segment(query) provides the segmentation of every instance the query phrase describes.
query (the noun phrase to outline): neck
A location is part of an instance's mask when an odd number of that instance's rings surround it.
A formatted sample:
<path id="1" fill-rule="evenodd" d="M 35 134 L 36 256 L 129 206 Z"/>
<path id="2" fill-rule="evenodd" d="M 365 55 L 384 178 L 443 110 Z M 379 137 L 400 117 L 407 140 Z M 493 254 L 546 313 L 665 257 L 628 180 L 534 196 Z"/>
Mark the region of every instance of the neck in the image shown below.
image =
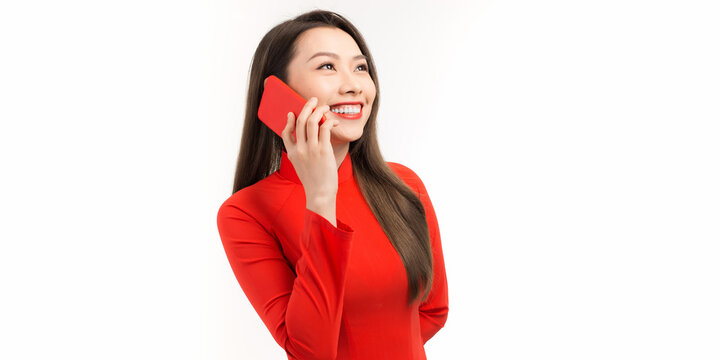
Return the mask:
<path id="1" fill-rule="evenodd" d="M 346 156 L 349 150 L 349 142 L 343 142 L 345 143 L 337 144 L 332 144 L 334 154 L 336 161 L 337 169 L 340 169 L 339 168 Z"/>

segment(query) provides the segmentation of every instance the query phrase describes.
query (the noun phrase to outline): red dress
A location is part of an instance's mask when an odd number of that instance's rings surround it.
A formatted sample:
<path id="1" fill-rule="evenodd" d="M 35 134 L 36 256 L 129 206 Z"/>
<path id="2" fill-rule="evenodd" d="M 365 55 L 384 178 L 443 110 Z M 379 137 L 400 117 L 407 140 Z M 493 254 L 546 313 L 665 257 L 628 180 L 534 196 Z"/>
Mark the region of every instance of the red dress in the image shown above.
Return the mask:
<path id="1" fill-rule="evenodd" d="M 406 271 L 400 257 L 387 237 L 365 201 L 353 176 L 351 157 L 348 153 L 338 169 L 338 189 L 336 203 L 336 227 L 325 218 L 306 208 L 305 190 L 284 150 L 279 170 L 254 184 L 231 195 L 219 208 L 217 221 L 220 237 L 232 269 L 243 291 L 277 343 L 285 350 L 289 359 L 426 359 L 423 345 L 443 327 L 448 315 L 448 290 L 439 229 L 435 213 L 424 184 L 412 170 L 398 163 L 387 163 L 418 195 L 425 207 L 434 259 L 433 285 L 427 300 L 421 305 L 417 299 L 410 308 L 406 306 L 408 288 Z"/>

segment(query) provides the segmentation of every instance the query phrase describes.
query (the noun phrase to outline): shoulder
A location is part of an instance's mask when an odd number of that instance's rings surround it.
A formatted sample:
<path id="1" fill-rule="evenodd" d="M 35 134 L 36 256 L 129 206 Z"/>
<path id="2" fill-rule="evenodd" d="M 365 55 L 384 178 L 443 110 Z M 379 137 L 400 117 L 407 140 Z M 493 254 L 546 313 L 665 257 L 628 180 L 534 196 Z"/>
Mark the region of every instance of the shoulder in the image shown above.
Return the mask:
<path id="1" fill-rule="evenodd" d="M 406 166 L 402 164 L 394 162 L 386 162 L 387 165 L 400 177 L 404 179 L 413 180 L 413 181 L 417 178 L 419 178 L 413 170 Z"/>
<path id="2" fill-rule="evenodd" d="M 227 199 L 223 201 L 218 210 L 218 218 L 231 218 L 240 214 L 253 217 L 259 222 L 264 223 L 270 223 L 281 207 L 295 189 L 294 184 L 284 180 L 274 174 L 272 174 L 267 177 L 230 195 Z"/>
<path id="3" fill-rule="evenodd" d="M 416 176 L 415 172 L 413 170 L 406 166 L 402 164 L 395 162 L 391 162 L 387 161 L 386 164 L 397 173 L 398 173 L 398 175 L 402 174 L 403 175 Z"/>
<path id="4" fill-rule="evenodd" d="M 424 185 L 421 179 L 414 170 L 402 164 L 394 162 L 386 162 L 387 164 L 409 187 L 417 192 L 422 192 Z"/>
<path id="5" fill-rule="evenodd" d="M 222 206 L 232 205 L 236 205 L 251 204 L 260 198 L 261 194 L 268 184 L 268 179 L 272 176 L 269 176 L 251 185 L 237 191 L 232 194 L 223 202 Z"/>

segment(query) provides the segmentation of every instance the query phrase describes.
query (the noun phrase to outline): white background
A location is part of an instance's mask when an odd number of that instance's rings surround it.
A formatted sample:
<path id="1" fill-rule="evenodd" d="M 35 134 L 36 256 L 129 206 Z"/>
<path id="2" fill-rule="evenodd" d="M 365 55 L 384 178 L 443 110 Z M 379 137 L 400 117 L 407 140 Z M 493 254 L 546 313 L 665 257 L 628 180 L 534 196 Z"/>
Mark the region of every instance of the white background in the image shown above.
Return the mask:
<path id="1" fill-rule="evenodd" d="M 450 310 L 447 324 L 425 346 L 430 359 L 720 359 L 720 67 L 720 12 L 716 1 L 521 1 L 435 2 L 187 1 L 10 1 L 0 4 L 0 149 L 1 156 L 0 359 L 286 359 L 246 299 L 227 262 L 215 224 L 217 208 L 230 195 L 242 125 L 250 61 L 260 39 L 273 25 L 315 8 L 334 10 L 349 18 L 362 31 L 376 61 L 382 95 L 378 121 L 384 157 L 414 169 L 425 182 L 436 209 L 442 237 L 449 287 Z"/>

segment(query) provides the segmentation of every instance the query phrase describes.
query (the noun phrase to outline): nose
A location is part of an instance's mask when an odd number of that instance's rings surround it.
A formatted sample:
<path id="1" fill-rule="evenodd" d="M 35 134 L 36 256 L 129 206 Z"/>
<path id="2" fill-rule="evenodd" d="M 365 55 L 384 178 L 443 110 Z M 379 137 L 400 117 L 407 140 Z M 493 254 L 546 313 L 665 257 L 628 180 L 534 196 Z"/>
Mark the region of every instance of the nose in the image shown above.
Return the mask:
<path id="1" fill-rule="evenodd" d="M 341 76 L 341 81 L 340 90 L 343 95 L 348 92 L 352 92 L 356 94 L 362 94 L 362 90 L 359 79 L 357 79 L 356 75 L 352 73 L 343 72 Z"/>

